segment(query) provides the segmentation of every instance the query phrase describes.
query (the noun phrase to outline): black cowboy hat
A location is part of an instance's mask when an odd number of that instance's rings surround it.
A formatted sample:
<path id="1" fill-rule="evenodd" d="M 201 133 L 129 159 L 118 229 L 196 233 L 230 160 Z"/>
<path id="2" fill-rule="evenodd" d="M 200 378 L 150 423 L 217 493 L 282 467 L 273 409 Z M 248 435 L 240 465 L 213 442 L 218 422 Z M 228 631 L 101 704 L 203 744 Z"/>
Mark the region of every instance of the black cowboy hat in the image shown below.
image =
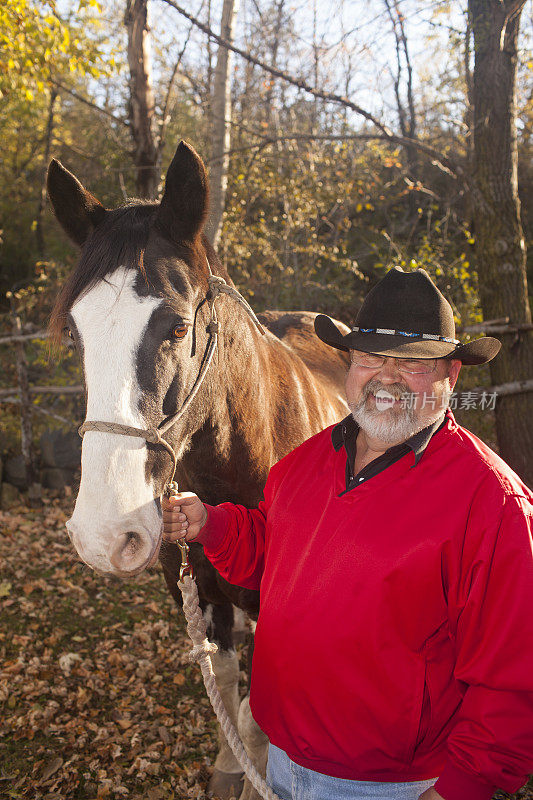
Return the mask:
<path id="1" fill-rule="evenodd" d="M 394 267 L 385 276 L 367 295 L 358 313 L 352 330 L 344 336 L 330 317 L 319 314 L 315 320 L 315 331 L 319 338 L 327 344 L 341 350 L 355 349 L 365 352 L 400 358 L 441 358 L 446 357 L 460 360 L 464 365 L 478 365 L 490 361 L 500 350 L 501 344 L 496 338 L 483 337 L 462 345 L 455 337 L 455 326 L 452 307 L 433 282 L 425 270 L 421 269 L 406 273 L 399 267 Z"/>

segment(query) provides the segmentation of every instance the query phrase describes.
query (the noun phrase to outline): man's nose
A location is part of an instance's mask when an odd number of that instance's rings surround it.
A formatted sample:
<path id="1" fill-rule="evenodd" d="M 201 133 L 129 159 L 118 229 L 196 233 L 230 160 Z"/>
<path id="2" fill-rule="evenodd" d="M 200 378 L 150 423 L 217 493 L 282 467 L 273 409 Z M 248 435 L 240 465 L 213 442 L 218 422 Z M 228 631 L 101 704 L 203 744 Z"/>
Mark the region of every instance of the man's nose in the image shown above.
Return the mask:
<path id="1" fill-rule="evenodd" d="M 399 378 L 401 378 L 401 374 L 398 367 L 398 364 L 395 358 L 387 358 L 384 364 L 378 374 L 380 380 L 384 383 L 397 383 Z"/>

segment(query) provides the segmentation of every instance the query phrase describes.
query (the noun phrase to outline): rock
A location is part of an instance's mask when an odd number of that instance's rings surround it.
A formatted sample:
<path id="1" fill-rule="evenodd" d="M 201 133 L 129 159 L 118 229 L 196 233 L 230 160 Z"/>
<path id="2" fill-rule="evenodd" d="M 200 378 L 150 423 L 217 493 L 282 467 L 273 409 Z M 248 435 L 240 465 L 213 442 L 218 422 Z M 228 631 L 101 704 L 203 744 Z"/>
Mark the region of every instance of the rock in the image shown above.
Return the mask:
<path id="1" fill-rule="evenodd" d="M 4 481 L 19 488 L 23 488 L 26 486 L 27 482 L 26 468 L 24 459 L 22 455 L 9 457 L 5 462 L 4 469 Z"/>
<path id="2" fill-rule="evenodd" d="M 74 476 L 72 472 L 57 468 L 51 468 L 49 467 L 42 470 L 41 475 L 41 482 L 43 486 L 48 489 L 59 490 L 63 489 L 66 486 L 72 484 Z"/>
<path id="3" fill-rule="evenodd" d="M 80 467 L 81 459 L 81 439 L 76 431 L 71 431 L 65 432 L 57 430 L 47 430 L 41 436 L 40 440 L 41 454 L 44 466 L 66 470 L 75 470 Z"/>
<path id="4" fill-rule="evenodd" d="M 5 510 L 9 509 L 20 502 L 20 493 L 16 487 L 9 483 L 2 483 L 0 486 L 0 507 Z"/>
<path id="5" fill-rule="evenodd" d="M 33 482 L 28 488 L 27 492 L 28 496 L 28 501 L 31 506 L 38 504 L 42 497 L 42 484 L 37 482 Z"/>

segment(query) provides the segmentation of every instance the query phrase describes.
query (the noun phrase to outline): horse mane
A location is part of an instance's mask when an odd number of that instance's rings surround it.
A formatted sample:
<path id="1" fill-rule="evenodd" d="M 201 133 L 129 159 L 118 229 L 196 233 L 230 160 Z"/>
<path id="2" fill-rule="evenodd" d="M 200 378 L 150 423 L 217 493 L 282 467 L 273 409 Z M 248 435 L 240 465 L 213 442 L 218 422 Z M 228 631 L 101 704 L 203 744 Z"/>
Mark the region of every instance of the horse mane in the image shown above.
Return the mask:
<path id="1" fill-rule="evenodd" d="M 121 266 L 138 269 L 147 282 L 144 260 L 144 254 L 151 231 L 153 231 L 156 213 L 159 208 L 159 202 L 133 199 L 115 209 L 106 210 L 105 217 L 89 235 L 83 246 L 78 263 L 68 277 L 55 302 L 50 318 L 49 329 L 51 336 L 51 344 L 57 347 L 61 341 L 63 331 L 67 324 L 67 315 L 77 298 L 112 273 Z M 231 282 L 210 242 L 203 235 L 193 243 L 179 245 L 172 242 L 175 257 L 188 262 L 190 267 L 196 261 L 198 265 L 204 265 L 204 257 L 200 257 L 202 246 L 212 268 Z"/>
<path id="2" fill-rule="evenodd" d="M 157 204 L 134 200 L 115 209 L 106 211 L 104 219 L 92 232 L 84 243 L 78 263 L 67 279 L 55 302 L 51 315 L 49 327 L 53 344 L 58 344 L 65 326 L 67 314 L 75 301 L 81 294 L 121 266 L 137 267 L 144 276 L 143 257 Z"/>

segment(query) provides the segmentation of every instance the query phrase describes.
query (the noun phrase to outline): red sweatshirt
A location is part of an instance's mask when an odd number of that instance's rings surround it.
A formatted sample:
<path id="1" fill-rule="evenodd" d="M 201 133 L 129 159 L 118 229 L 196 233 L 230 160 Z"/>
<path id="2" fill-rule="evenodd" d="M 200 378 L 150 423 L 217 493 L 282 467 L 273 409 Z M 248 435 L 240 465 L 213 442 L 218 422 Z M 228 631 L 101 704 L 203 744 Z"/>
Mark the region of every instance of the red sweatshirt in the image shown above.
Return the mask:
<path id="1" fill-rule="evenodd" d="M 269 739 L 300 765 L 328 775 L 356 780 L 409 781 L 440 776 L 435 788 L 447 800 L 488 800 L 497 787 L 513 793 L 526 781 L 528 772 L 533 772 L 533 612 L 532 493 L 492 450 L 456 423 L 450 411 L 445 425 L 433 436 L 416 468 L 413 452 L 345 494 L 345 451 L 334 452 L 329 428 L 305 442 L 271 469 L 260 506 L 253 510 L 227 503 L 209 509 L 208 523 L 199 535 L 207 556 L 228 582 L 260 591 L 261 607 L 256 634 L 250 697 L 252 714 Z"/>

